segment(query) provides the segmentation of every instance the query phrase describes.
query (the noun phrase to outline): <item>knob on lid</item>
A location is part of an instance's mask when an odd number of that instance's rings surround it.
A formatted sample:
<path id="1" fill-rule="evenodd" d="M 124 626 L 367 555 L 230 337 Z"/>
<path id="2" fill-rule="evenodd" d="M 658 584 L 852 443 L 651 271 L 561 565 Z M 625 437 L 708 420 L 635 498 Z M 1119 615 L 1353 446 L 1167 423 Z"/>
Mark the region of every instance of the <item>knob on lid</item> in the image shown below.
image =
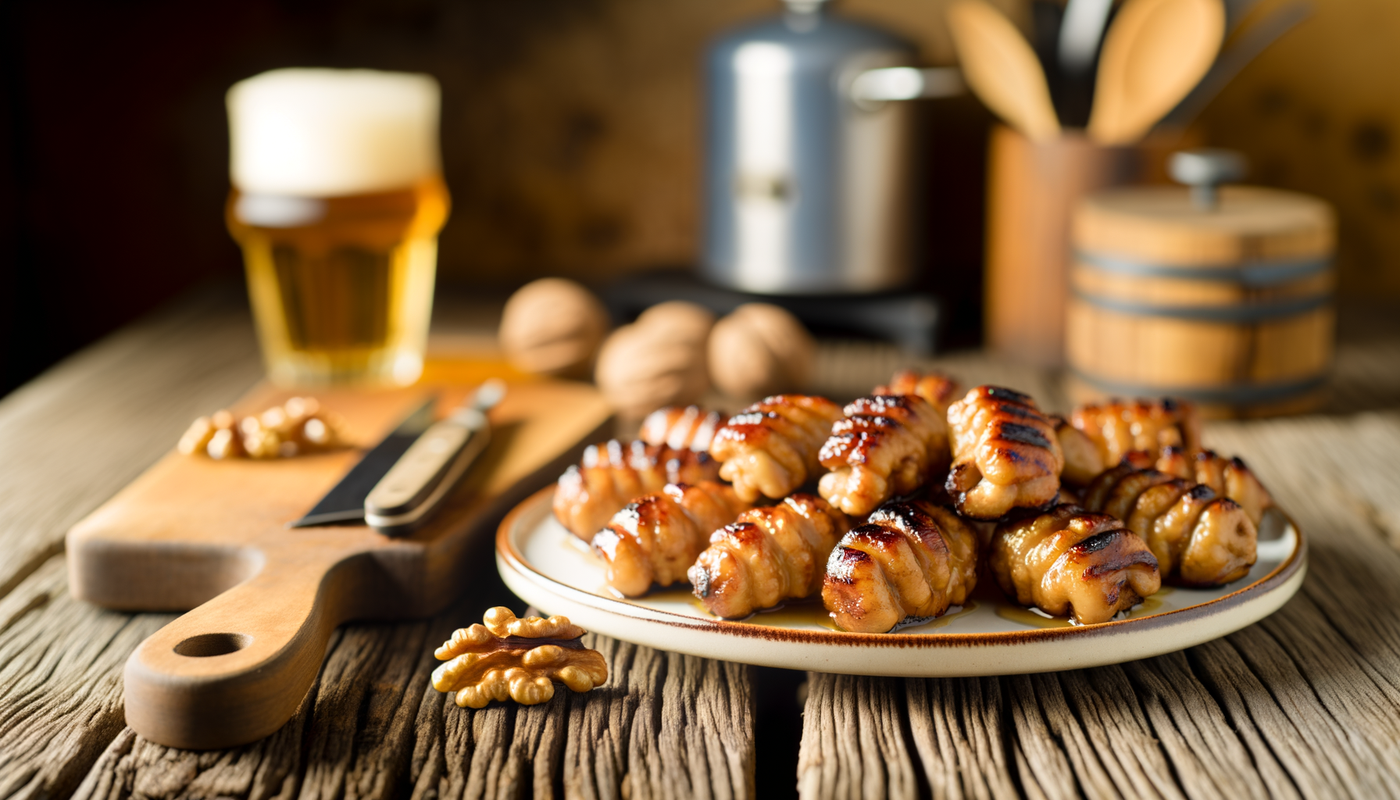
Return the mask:
<path id="1" fill-rule="evenodd" d="M 1247 171 L 1247 162 L 1243 155 L 1233 150 L 1214 148 L 1199 148 L 1173 153 L 1168 163 L 1168 171 L 1173 180 L 1190 187 L 1192 203 L 1199 208 L 1208 210 L 1217 208 L 1219 204 L 1217 188 L 1220 184 L 1234 182 L 1243 178 Z"/>
<path id="2" fill-rule="evenodd" d="M 1156 185 L 1104 189 L 1081 200 L 1074 215 L 1072 238 L 1076 250 L 1155 264 L 1194 265 L 1226 265 L 1257 261 L 1318 258 L 1334 249 L 1335 216 L 1327 202 L 1300 193 L 1270 188 L 1226 184 L 1239 180 L 1245 173 L 1245 159 L 1236 152 L 1212 149 L 1176 152 L 1167 163 L 1169 175 L 1190 189 Z"/>

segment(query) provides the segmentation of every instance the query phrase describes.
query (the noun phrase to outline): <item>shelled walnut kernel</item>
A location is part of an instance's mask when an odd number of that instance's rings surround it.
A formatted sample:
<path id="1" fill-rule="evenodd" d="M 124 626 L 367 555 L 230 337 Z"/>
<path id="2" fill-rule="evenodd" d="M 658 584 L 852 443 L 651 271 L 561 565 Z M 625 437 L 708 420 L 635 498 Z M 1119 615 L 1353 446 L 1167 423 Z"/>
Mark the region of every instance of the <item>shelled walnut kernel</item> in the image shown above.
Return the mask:
<path id="1" fill-rule="evenodd" d="M 554 696 L 554 681 L 562 683 L 575 692 L 585 692 L 607 681 L 608 672 L 605 660 L 599 652 L 583 647 L 580 638 L 586 632 L 563 616 L 518 618 L 506 607 L 493 607 L 484 614 L 484 623 L 457 630 L 435 653 L 436 659 L 448 662 L 434 670 L 432 684 L 440 692 L 456 691 L 455 702 L 460 707 L 483 708 L 492 700 L 514 699 L 518 703 L 529 705 L 546 702 Z"/>
<path id="2" fill-rule="evenodd" d="M 266 459 L 291 457 L 302 454 L 333 449 L 341 444 L 340 425 L 322 409 L 314 398 L 292 397 L 280 406 L 274 406 L 255 416 L 236 418 L 225 409 L 208 416 L 196 419 L 179 441 L 178 451 L 186 455 L 203 454 L 215 459 L 248 458 Z"/>

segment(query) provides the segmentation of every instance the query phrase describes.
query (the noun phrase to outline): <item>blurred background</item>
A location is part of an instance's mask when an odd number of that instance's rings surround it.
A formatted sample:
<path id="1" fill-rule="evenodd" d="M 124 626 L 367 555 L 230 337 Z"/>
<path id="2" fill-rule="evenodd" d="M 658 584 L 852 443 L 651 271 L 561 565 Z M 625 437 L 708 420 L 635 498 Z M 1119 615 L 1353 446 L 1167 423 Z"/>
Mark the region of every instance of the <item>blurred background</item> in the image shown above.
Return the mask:
<path id="1" fill-rule="evenodd" d="M 240 279 L 241 257 L 224 224 L 229 158 L 224 93 L 238 79 L 283 66 L 361 67 L 430 73 L 442 83 L 444 172 L 454 208 L 440 239 L 439 286 L 504 295 L 545 274 L 572 277 L 595 286 L 628 273 L 696 265 L 701 241 L 703 55 L 716 34 L 778 7 L 769 0 L 547 0 L 519 4 L 414 0 L 343 2 L 98 2 L 13 0 L 0 6 L 0 393 L 7 392 L 74 350 L 202 283 Z M 1396 137 L 1400 130 L 1400 4 L 1390 0 L 1315 0 L 1313 15 L 1249 64 L 1194 121 L 1196 140 L 1241 150 L 1252 162 L 1251 183 L 1303 191 L 1330 201 L 1338 210 L 1340 295 L 1400 300 L 1400 172 Z M 913 225 L 919 287 L 943 299 L 945 346 L 975 346 L 981 331 L 986 154 L 992 117 L 971 94 L 919 103 L 919 146 L 926 154 L 916 177 L 926 201 Z M 916 41 L 928 65 L 956 63 L 942 0 L 838 0 L 840 14 L 884 26 Z M 1037 8 L 1024 0 L 998 0 L 997 5 L 1033 39 Z M 1250 14 L 1266 14 L 1278 2 L 1263 0 Z"/>

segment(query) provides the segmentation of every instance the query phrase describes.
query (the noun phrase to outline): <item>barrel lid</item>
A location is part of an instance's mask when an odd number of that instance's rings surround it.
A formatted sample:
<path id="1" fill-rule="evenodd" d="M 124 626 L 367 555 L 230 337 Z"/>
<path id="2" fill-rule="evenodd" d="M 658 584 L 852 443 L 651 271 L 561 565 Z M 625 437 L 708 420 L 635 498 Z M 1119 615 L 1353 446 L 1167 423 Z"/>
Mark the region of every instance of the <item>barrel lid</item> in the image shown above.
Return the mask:
<path id="1" fill-rule="evenodd" d="M 1326 257 L 1335 247 L 1335 215 L 1329 203 L 1308 195 L 1277 189 L 1246 186 L 1220 186 L 1216 204 L 1209 209 L 1194 201 L 1188 187 L 1145 186 L 1101 191 L 1082 200 L 1075 213 L 1072 236 L 1076 250 L 1085 253 L 1125 258 L 1165 265 L 1202 266 L 1234 266 L 1250 262 Z"/>

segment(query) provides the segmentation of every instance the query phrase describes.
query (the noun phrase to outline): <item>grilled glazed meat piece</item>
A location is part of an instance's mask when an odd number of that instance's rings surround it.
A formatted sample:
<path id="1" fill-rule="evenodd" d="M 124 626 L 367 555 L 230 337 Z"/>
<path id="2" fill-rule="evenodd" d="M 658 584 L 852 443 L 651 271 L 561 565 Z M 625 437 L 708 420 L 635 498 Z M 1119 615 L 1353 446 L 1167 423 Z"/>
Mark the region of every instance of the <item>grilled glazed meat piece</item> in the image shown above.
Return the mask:
<path id="1" fill-rule="evenodd" d="M 857 399 L 843 409 L 845 417 L 835 423 L 819 454 L 821 464 L 832 471 L 820 477 L 819 493 L 850 516 L 865 516 L 891 497 L 909 494 L 931 478 L 946 471 L 951 457 L 945 419 L 927 401 L 916 395 L 883 395 Z"/>
<path id="2" fill-rule="evenodd" d="M 1072 622 L 1088 625 L 1107 621 L 1158 591 L 1162 583 L 1157 561 L 1144 541 L 1112 516 L 1088 512 L 1075 505 L 1059 505 L 1044 514 L 999 525 L 993 537 L 988 564 L 1002 590 L 1023 606 L 1034 606 L 1053 616 L 1070 616 Z"/>
<path id="3" fill-rule="evenodd" d="M 1208 485 L 1173 476 L 1158 470 L 1140 468 L 1126 461 L 1098 477 L 1085 493 L 1085 508 L 1114 515 L 1145 541 L 1157 560 L 1163 578 L 1178 584 L 1201 587 L 1222 585 L 1245 576 L 1257 559 L 1257 527 L 1240 504 L 1219 494 Z"/>
<path id="4" fill-rule="evenodd" d="M 742 499 L 751 503 L 761 495 L 776 499 L 782 498 L 802 485 L 820 470 L 818 454 L 834 423 L 842 417 L 841 408 L 826 398 L 803 395 L 776 395 L 755 403 L 729 419 L 715 434 L 710 449 L 715 459 L 721 462 L 720 476 L 731 482 Z"/>
<path id="5" fill-rule="evenodd" d="M 1064 459 L 1053 425 L 1036 407 L 1033 400 L 1026 395 L 1001 387 L 979 386 L 949 407 L 948 418 L 951 431 L 954 462 L 946 482 L 946 488 L 961 514 L 978 519 L 995 519 L 1015 508 L 1042 508 L 1053 501 L 1059 488 Z"/>
<path id="6" fill-rule="evenodd" d="M 587 541 L 619 510 L 633 499 L 647 493 L 660 491 L 667 483 L 695 484 L 718 478 L 718 464 L 706 454 L 662 445 L 649 445 L 641 441 L 626 443 L 612 440 L 588 446 L 584 451 L 580 464 L 571 467 L 559 478 L 552 507 L 556 518 L 574 534 Z"/>
<path id="7" fill-rule="evenodd" d="M 793 494 L 776 506 L 755 508 L 741 513 L 735 522 L 714 532 L 704 550 L 687 572 L 695 594 L 712 614 L 726 618 L 740 618 L 790 599 L 806 598 L 821 590 L 824 568 L 830 552 L 850 526 L 847 516 L 818 497 L 807 494 Z"/>
<path id="8" fill-rule="evenodd" d="M 879 386 L 874 389 L 873 395 L 890 395 L 913 394 L 921 397 L 937 409 L 941 415 L 946 416 L 948 407 L 961 392 L 961 387 L 957 381 L 946 375 L 935 372 L 923 374 L 908 369 L 895 374 L 888 385 Z"/>
<path id="9" fill-rule="evenodd" d="M 1245 463 L 1238 457 L 1227 459 L 1207 449 L 1191 454 L 1179 447 L 1167 447 L 1162 449 L 1155 468 L 1173 476 L 1209 486 L 1219 496 L 1227 497 L 1240 505 L 1256 528 L 1260 524 L 1264 511 L 1274 505 L 1271 495 Z"/>
<path id="10" fill-rule="evenodd" d="M 730 523 L 751 505 L 740 500 L 731 487 L 713 480 L 694 485 L 668 484 L 662 491 L 637 498 L 616 513 L 606 527 L 592 537 L 593 550 L 607 562 L 607 581 L 622 596 L 633 597 L 645 594 L 653 583 L 666 586 L 686 578 L 685 572 L 705 548 L 712 532 Z"/>
<path id="11" fill-rule="evenodd" d="M 697 405 L 664 407 L 649 414 L 642 422 L 639 438 L 649 444 L 663 444 L 675 449 L 687 449 L 703 452 L 708 451 L 714 433 L 724 418 L 716 411 L 706 411 Z"/>
<path id="12" fill-rule="evenodd" d="M 1118 464 L 1125 454 L 1136 449 L 1155 453 L 1165 446 L 1177 446 L 1193 454 L 1201 449 L 1200 421 L 1192 403 L 1170 398 L 1155 400 L 1140 399 L 1131 401 L 1116 400 L 1100 405 L 1088 404 L 1075 409 L 1070 422 L 1096 443 L 1106 466 Z"/>
<path id="13" fill-rule="evenodd" d="M 924 499 L 886 504 L 870 516 L 868 523 L 852 529 L 841 540 L 828 559 L 822 591 L 823 602 L 832 619 L 842 630 L 877 633 L 887 632 L 907 617 L 935 617 L 943 614 L 952 606 L 962 605 L 976 583 L 979 545 L 976 532 L 952 511 Z"/>
<path id="14" fill-rule="evenodd" d="M 1106 466 L 1097 444 L 1087 435 L 1073 426 L 1061 416 L 1051 414 L 1049 418 L 1053 424 L 1064 458 L 1064 467 L 1061 474 L 1062 482 L 1075 486 L 1084 487 L 1105 470 Z"/>

